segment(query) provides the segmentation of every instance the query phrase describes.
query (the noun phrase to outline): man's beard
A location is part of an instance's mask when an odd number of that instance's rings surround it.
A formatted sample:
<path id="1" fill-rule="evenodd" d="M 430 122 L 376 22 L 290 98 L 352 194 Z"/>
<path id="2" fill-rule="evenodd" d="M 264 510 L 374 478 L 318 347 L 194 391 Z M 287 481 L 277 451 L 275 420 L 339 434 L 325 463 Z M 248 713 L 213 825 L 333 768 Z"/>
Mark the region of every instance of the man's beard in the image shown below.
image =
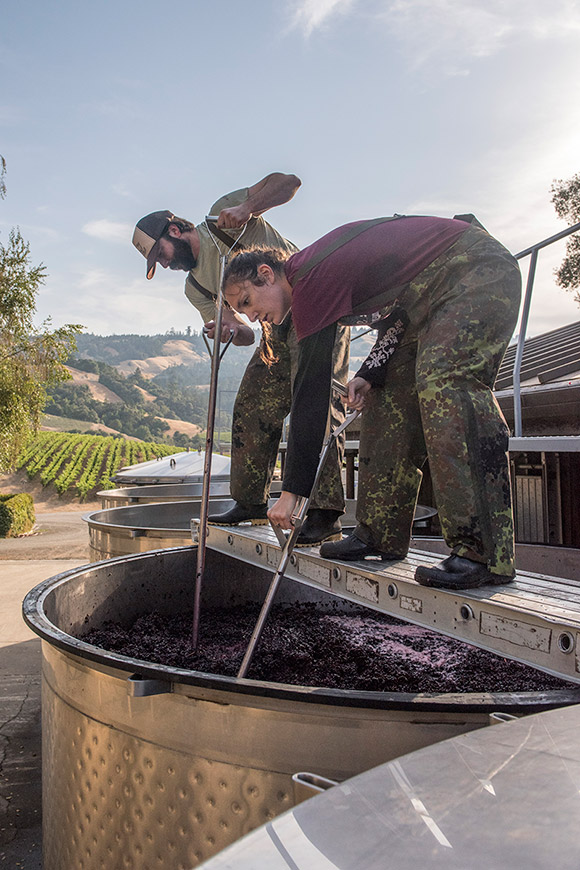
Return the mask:
<path id="1" fill-rule="evenodd" d="M 183 239 L 173 238 L 171 239 L 174 249 L 174 255 L 169 265 L 170 270 L 178 270 L 189 271 L 196 266 L 197 261 L 192 252 L 189 243 Z"/>

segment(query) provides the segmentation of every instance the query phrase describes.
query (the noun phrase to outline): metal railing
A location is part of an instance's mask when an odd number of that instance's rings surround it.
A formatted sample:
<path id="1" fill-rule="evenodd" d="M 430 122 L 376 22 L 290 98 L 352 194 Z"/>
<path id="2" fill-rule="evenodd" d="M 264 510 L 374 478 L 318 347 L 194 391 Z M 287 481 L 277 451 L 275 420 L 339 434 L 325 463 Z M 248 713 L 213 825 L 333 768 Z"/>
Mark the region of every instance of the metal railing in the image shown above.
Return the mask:
<path id="1" fill-rule="evenodd" d="M 515 258 L 519 260 L 529 255 L 531 256 L 518 337 L 513 373 L 514 403 L 514 437 L 522 437 L 521 390 L 520 378 L 522 360 L 534 281 L 539 250 L 575 232 L 580 230 L 580 222 L 516 254 Z"/>

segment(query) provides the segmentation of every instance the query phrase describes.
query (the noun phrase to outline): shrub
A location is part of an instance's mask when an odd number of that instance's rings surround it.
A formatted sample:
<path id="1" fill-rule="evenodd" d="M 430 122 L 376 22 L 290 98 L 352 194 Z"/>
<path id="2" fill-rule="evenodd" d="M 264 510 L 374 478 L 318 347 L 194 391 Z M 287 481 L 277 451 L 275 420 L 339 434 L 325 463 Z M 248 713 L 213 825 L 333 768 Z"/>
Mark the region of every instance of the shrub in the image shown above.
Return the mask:
<path id="1" fill-rule="evenodd" d="M 34 503 L 32 497 L 26 493 L 11 495 L 0 495 L 0 537 L 14 537 L 27 532 L 33 528 L 35 521 Z"/>

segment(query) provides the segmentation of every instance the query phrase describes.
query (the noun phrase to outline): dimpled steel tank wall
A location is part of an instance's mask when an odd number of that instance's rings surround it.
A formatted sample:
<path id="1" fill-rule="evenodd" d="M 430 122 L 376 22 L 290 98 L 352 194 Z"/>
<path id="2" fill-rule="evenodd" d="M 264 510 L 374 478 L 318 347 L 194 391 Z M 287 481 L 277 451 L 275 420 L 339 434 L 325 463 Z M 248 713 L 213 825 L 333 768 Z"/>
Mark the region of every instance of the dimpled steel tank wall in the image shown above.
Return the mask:
<path id="1" fill-rule="evenodd" d="M 128 556 L 80 568 L 52 578 L 34 588 L 24 600 L 24 619 L 43 639 L 43 785 L 44 870 L 190 869 L 245 834 L 293 805 L 292 774 L 307 770 L 340 781 L 412 750 L 487 724 L 490 712 L 501 710 L 519 715 L 579 701 L 578 691 L 511 695 L 422 695 L 328 690 L 244 680 L 164 667 L 93 647 L 81 640 L 84 633 L 108 620 L 128 622 L 153 609 L 169 614 L 191 608 L 197 549 L 186 547 Z M 262 600 L 272 574 L 209 550 L 204 583 L 204 604 Z M 280 601 L 313 600 L 326 607 L 328 596 L 287 580 L 280 591 Z"/>

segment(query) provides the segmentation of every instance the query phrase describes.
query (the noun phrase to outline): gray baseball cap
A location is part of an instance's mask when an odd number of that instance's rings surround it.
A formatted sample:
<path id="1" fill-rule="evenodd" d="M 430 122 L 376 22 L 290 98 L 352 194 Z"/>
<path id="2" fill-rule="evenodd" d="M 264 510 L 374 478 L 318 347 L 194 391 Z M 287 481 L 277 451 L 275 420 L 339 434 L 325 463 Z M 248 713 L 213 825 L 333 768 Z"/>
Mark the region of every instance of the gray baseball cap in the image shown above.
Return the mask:
<path id="1" fill-rule="evenodd" d="M 158 252 L 158 243 L 160 239 L 164 234 L 175 216 L 170 210 L 152 212 L 138 221 L 135 228 L 132 240 L 133 245 L 143 254 L 147 261 L 147 270 L 146 275 L 147 279 L 151 279 L 154 275 L 156 266 L 156 259 Z"/>

